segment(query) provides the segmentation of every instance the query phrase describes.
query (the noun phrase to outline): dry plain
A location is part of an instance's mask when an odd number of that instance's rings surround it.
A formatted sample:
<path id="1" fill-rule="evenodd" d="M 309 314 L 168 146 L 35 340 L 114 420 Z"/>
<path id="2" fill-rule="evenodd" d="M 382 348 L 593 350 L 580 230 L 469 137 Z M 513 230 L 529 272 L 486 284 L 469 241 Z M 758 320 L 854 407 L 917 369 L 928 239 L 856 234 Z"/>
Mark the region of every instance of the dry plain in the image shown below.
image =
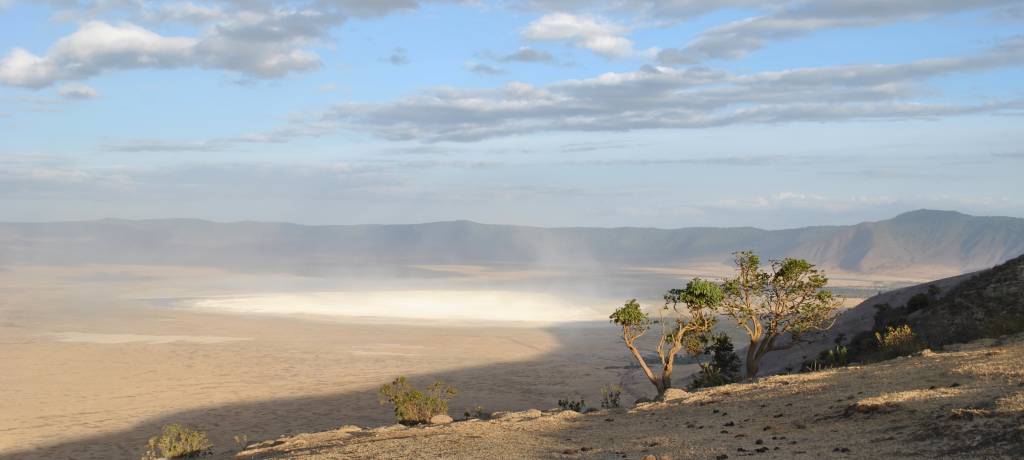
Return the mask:
<path id="1" fill-rule="evenodd" d="M 40 267 L 6 267 L 0 274 L 0 362 L 4 370 L 0 375 L 0 459 L 61 458 L 90 459 L 138 458 L 147 439 L 168 422 L 186 423 L 208 431 L 221 455 L 237 450 L 233 436 L 257 440 L 332 428 L 347 424 L 378 425 L 394 422 L 391 413 L 377 403 L 376 388 L 399 374 L 423 385 L 440 377 L 460 389 L 451 407 L 454 416 L 480 403 L 489 411 L 553 407 L 559 398 L 584 398 L 596 404 L 602 385 L 624 384 L 625 400 L 649 395 L 648 384 L 633 370 L 613 328 L 604 321 L 556 322 L 493 321 L 452 317 L 431 320 L 399 317 L 333 316 L 275 309 L 259 314 L 204 307 L 209 299 L 242 299 L 257 293 L 304 292 L 317 299 L 336 281 L 284 275 L 234 273 L 205 268 L 114 266 Z M 582 294 L 561 297 L 537 290 L 517 298 L 506 282 L 552 274 L 497 273 L 475 274 L 475 283 L 458 283 L 466 277 L 462 272 L 445 295 L 465 289 L 471 296 L 451 314 L 464 315 L 481 298 L 493 303 L 480 308 L 504 307 L 515 313 L 517 305 L 532 305 L 525 318 L 564 307 L 563 315 L 588 315 L 597 320 L 619 300 Z M 404 282 L 393 298 L 416 302 L 407 294 L 429 295 L 429 288 L 444 285 L 436 280 Z M 659 293 L 652 286 L 672 283 L 647 274 L 634 288 L 654 299 Z"/>

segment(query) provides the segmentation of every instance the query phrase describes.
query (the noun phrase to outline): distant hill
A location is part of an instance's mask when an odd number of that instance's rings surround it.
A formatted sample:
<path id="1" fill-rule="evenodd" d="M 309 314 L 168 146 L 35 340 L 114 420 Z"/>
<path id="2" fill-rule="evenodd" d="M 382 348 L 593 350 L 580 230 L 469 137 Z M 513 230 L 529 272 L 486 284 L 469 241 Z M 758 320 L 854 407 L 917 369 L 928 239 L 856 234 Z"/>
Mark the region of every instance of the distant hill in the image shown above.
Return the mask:
<path id="1" fill-rule="evenodd" d="M 923 266 L 951 273 L 962 273 L 992 266 L 1024 253 L 1024 219 L 1005 217 L 980 217 L 945 211 L 921 210 L 902 214 L 892 219 L 849 226 L 824 226 L 770 231 L 753 228 L 545 228 L 484 224 L 462 221 L 401 225 L 310 226 L 282 223 L 222 223 L 183 219 L 157 220 L 106 220 L 52 223 L 0 223 L 0 264 L 71 264 L 96 263 L 167 264 L 319 273 L 373 266 L 395 266 L 415 264 L 503 264 L 545 266 L 642 266 L 667 267 L 698 263 L 729 263 L 733 250 L 751 249 L 768 258 L 791 256 L 806 258 L 824 267 L 863 273 L 892 273 Z"/>

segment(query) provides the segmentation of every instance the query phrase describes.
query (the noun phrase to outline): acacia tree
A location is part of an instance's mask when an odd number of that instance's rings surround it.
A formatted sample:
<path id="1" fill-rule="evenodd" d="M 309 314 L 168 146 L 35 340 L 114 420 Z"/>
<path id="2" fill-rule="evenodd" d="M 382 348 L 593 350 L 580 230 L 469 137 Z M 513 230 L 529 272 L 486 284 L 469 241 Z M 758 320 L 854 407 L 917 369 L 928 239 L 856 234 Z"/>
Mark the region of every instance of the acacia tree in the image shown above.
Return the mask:
<path id="1" fill-rule="evenodd" d="M 648 379 L 657 388 L 657 397 L 662 398 L 667 389 L 671 387 L 671 379 L 676 355 L 685 347 L 689 353 L 696 355 L 702 351 L 702 337 L 711 330 L 714 324 L 714 310 L 722 301 L 723 295 L 719 286 L 712 282 L 696 278 L 689 282 L 684 289 L 673 289 L 664 294 L 665 304 L 659 311 L 659 318 L 657 322 L 661 327 L 661 335 L 656 348 L 660 368 L 658 373 L 651 369 L 636 345 L 636 341 L 650 329 L 653 322 L 648 313 L 644 312 L 634 298 L 610 315 L 610 321 L 622 327 L 622 338 Z"/>
<path id="2" fill-rule="evenodd" d="M 737 277 L 725 280 L 722 286 L 724 297 L 720 311 L 731 318 L 746 331 L 750 339 L 746 360 L 746 379 L 752 379 L 756 377 L 761 359 L 769 352 L 780 349 L 776 343 L 780 336 L 789 334 L 796 343 L 802 334 L 813 331 L 821 331 L 831 328 L 835 321 L 835 313 L 842 301 L 824 288 L 828 281 L 824 273 L 805 260 L 790 258 L 771 261 L 768 272 L 761 268 L 759 257 L 750 251 L 734 253 L 737 272 Z"/>

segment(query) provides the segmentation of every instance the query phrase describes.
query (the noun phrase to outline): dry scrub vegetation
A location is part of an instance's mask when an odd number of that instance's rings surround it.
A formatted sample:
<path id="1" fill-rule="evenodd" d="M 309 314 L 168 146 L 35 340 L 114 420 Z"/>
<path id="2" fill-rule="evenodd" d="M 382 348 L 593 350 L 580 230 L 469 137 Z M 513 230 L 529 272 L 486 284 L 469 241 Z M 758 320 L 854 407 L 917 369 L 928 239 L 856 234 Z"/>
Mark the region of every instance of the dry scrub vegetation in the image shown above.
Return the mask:
<path id="1" fill-rule="evenodd" d="M 349 427 L 336 431 L 301 435 L 260 443 L 238 455 L 242 459 L 483 458 L 536 458 L 639 459 L 649 455 L 682 458 L 719 459 L 752 456 L 759 458 L 1018 458 L 1024 446 L 1024 335 L 998 341 L 989 340 L 949 347 L 942 353 L 927 352 L 870 365 L 844 367 L 812 373 L 764 378 L 756 382 L 725 385 L 691 392 L 671 402 L 642 404 L 632 409 L 607 409 L 585 414 L 560 410 L 496 413 L 491 420 L 468 420 L 441 426 L 408 427 L 396 425 L 372 429 Z"/>

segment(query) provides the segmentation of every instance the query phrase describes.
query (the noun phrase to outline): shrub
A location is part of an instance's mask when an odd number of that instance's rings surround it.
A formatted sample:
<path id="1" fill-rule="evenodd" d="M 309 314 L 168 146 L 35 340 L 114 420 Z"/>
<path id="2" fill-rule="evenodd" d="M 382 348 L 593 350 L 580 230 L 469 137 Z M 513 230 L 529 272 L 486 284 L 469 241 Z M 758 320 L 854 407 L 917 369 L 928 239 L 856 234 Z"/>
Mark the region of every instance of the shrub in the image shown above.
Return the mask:
<path id="1" fill-rule="evenodd" d="M 893 358 L 899 356 L 905 356 L 921 350 L 924 346 L 908 324 L 895 327 L 888 327 L 884 333 L 880 332 L 875 332 L 875 337 L 880 352 L 885 359 Z"/>
<path id="2" fill-rule="evenodd" d="M 602 396 L 601 407 L 605 409 L 619 408 L 622 389 L 622 387 L 618 385 L 611 385 L 601 388 Z"/>
<path id="3" fill-rule="evenodd" d="M 489 418 L 490 414 L 486 412 L 482 405 L 475 405 L 472 409 L 467 409 L 464 413 L 465 418 L 469 419 L 474 418 L 483 420 Z"/>
<path id="4" fill-rule="evenodd" d="M 739 379 L 740 358 L 734 351 L 734 346 L 727 334 L 721 333 L 711 338 L 711 342 L 702 352 L 712 357 L 710 362 L 700 364 L 701 369 L 694 381 L 690 383 L 690 388 L 701 388 L 717 386 L 735 382 Z"/>
<path id="5" fill-rule="evenodd" d="M 153 460 L 159 458 L 189 458 L 209 453 L 213 446 L 205 433 L 180 424 L 170 424 L 162 427 L 160 435 L 149 439 L 146 452 L 143 456 L 142 460 Z"/>
<path id="6" fill-rule="evenodd" d="M 831 348 L 823 351 L 818 355 L 817 359 L 805 362 L 803 370 L 806 372 L 812 372 L 848 366 L 849 362 L 848 347 L 838 344 Z"/>
<path id="7" fill-rule="evenodd" d="M 912 313 L 920 310 L 928 308 L 930 304 L 930 299 L 928 294 L 924 293 L 918 293 L 911 297 L 908 301 L 906 305 L 906 309 L 908 313 Z"/>
<path id="8" fill-rule="evenodd" d="M 570 410 L 582 413 L 586 411 L 586 405 L 584 400 L 582 399 L 578 401 L 566 399 L 560 399 L 558 403 L 559 408 L 563 410 Z"/>
<path id="9" fill-rule="evenodd" d="M 447 415 L 448 409 L 448 402 L 456 393 L 456 389 L 439 381 L 435 382 L 424 392 L 413 388 L 404 376 L 399 376 L 392 383 L 383 385 L 379 390 L 379 400 L 381 405 L 390 404 L 394 406 L 394 413 L 400 423 L 410 425 L 430 422 L 430 418 L 436 415 Z"/>

